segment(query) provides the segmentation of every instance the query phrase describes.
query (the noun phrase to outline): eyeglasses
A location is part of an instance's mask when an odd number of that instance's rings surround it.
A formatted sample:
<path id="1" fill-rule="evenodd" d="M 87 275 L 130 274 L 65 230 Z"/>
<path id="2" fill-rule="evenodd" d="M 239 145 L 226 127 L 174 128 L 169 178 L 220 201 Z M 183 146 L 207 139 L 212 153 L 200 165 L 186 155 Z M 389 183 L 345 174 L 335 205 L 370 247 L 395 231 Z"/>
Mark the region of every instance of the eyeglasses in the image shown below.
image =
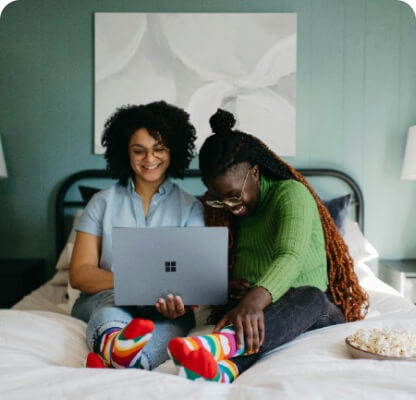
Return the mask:
<path id="1" fill-rule="evenodd" d="M 169 153 L 169 148 L 163 145 L 156 145 L 156 146 L 149 149 L 143 147 L 135 146 L 130 148 L 130 152 L 135 159 L 140 160 L 145 159 L 148 155 L 150 152 L 152 156 L 158 158 L 162 158 L 166 157 L 167 153 Z"/>
<path id="2" fill-rule="evenodd" d="M 249 173 L 252 169 L 253 168 L 249 168 L 245 176 L 240 194 L 239 196 L 235 196 L 227 198 L 221 201 L 217 200 L 206 200 L 205 203 L 209 206 L 215 208 L 222 208 L 226 207 L 231 208 L 235 208 L 240 206 L 243 204 L 242 199 L 245 187 Z"/>

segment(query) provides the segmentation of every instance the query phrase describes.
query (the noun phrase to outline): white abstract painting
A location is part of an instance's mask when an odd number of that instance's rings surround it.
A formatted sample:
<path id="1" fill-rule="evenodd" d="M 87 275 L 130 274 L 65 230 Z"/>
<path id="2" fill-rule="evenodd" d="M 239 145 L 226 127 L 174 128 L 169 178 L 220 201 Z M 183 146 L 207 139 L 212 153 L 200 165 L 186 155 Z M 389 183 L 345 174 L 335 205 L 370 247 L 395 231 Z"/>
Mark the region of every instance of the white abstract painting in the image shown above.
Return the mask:
<path id="1" fill-rule="evenodd" d="M 197 150 L 211 133 L 209 118 L 219 107 L 231 111 L 237 119 L 236 128 L 259 137 L 274 151 L 281 156 L 295 156 L 297 18 L 296 13 L 95 13 L 95 153 L 100 154 L 104 152 L 100 142 L 105 121 L 118 107 L 128 104 L 141 104 L 162 99 L 183 108 L 188 112 L 197 131 Z"/>

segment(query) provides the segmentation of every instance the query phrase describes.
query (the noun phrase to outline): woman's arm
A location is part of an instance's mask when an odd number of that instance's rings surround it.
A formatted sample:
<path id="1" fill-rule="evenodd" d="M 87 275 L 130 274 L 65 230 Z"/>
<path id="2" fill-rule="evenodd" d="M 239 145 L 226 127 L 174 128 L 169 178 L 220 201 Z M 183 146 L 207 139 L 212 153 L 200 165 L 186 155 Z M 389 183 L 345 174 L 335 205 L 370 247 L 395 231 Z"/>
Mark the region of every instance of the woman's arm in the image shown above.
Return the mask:
<path id="1" fill-rule="evenodd" d="M 84 232 L 78 231 L 76 237 L 70 265 L 69 274 L 70 283 L 73 288 L 78 289 L 86 293 L 94 294 L 103 290 L 110 289 L 114 287 L 113 273 L 99 268 L 99 262 L 101 247 L 101 237 Z"/>
<path id="2" fill-rule="evenodd" d="M 272 297 L 272 301 L 275 302 L 287 292 L 296 280 L 304 267 L 306 256 L 311 243 L 313 233 L 314 221 L 319 219 L 319 215 L 316 203 L 312 196 L 306 187 L 300 183 L 288 182 L 281 186 L 275 198 L 273 217 L 277 225 L 277 229 L 272 242 L 274 258 L 273 262 L 264 270 L 261 276 L 253 285 L 260 286 L 268 290 Z M 325 260 L 325 244 L 323 239 L 322 244 L 322 254 Z"/>

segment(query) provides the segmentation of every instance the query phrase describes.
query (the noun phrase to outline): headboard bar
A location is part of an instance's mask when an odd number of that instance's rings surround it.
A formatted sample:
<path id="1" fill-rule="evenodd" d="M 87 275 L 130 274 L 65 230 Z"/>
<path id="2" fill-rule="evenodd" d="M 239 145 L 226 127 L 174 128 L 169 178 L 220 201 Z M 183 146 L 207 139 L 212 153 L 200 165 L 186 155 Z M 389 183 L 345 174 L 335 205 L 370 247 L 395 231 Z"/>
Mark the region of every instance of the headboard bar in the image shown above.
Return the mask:
<path id="1" fill-rule="evenodd" d="M 72 185 L 79 180 L 91 178 L 110 178 L 109 172 L 107 170 L 95 169 L 91 169 L 78 172 L 71 175 L 63 181 L 58 190 L 55 202 L 55 210 L 56 240 L 56 254 L 59 255 L 65 244 L 66 239 L 65 234 L 65 226 L 64 222 L 65 216 L 64 212 L 66 208 L 84 207 L 84 203 L 81 201 L 77 202 L 71 201 L 65 201 L 65 196 Z"/>
<path id="2" fill-rule="evenodd" d="M 343 181 L 349 185 L 354 193 L 354 197 L 355 201 L 352 203 L 355 207 L 356 214 L 358 223 L 360 227 L 362 232 L 364 232 L 364 199 L 363 194 L 360 187 L 356 181 L 352 177 L 345 173 L 337 170 L 331 169 L 297 169 L 300 173 L 307 177 L 308 176 L 328 176 L 337 178 Z"/>
<path id="3" fill-rule="evenodd" d="M 55 204 L 56 250 L 58 257 L 66 242 L 65 225 L 65 209 L 72 208 L 81 208 L 85 206 L 84 201 L 66 201 L 65 198 L 68 191 L 75 182 L 85 179 L 107 179 L 111 178 L 108 170 L 96 169 L 91 169 L 78 172 L 71 175 L 63 181 L 58 190 Z M 330 169 L 305 169 L 299 168 L 298 171 L 306 177 L 312 176 L 325 177 L 334 177 L 348 184 L 354 195 L 354 202 L 352 203 L 355 208 L 355 214 L 360 228 L 364 233 L 364 203 L 362 191 L 356 181 L 347 174 L 338 170 Z M 199 169 L 190 169 L 185 172 L 185 178 L 193 177 L 198 179 L 201 175 Z"/>

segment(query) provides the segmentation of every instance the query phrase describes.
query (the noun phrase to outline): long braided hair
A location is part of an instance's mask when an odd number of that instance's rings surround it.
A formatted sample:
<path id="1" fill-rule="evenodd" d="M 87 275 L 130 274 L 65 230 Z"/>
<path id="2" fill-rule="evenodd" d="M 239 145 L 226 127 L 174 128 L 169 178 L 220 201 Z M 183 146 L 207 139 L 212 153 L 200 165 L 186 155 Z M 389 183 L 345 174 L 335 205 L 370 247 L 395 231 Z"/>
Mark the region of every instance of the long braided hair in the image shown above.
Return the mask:
<path id="1" fill-rule="evenodd" d="M 210 124 L 214 134 L 205 141 L 199 153 L 199 163 L 204 183 L 211 181 L 237 164 L 247 161 L 252 166 L 257 164 L 261 173 L 271 179 L 278 180 L 293 179 L 300 182 L 306 186 L 316 201 L 324 233 L 328 266 L 329 289 L 336 305 L 340 307 L 347 322 L 363 319 L 367 313 L 369 304 L 366 292 L 361 288 L 354 270 L 354 263 L 346 245 L 326 207 L 302 174 L 281 159 L 262 142 L 254 136 L 232 129 L 235 123 L 234 115 L 226 111 L 219 109 L 210 119 Z M 229 228 L 230 240 L 230 259 L 231 269 L 235 259 L 235 244 L 237 232 L 234 216 L 225 209 L 216 209 L 205 206 L 205 221 L 207 226 L 225 226 Z"/>

